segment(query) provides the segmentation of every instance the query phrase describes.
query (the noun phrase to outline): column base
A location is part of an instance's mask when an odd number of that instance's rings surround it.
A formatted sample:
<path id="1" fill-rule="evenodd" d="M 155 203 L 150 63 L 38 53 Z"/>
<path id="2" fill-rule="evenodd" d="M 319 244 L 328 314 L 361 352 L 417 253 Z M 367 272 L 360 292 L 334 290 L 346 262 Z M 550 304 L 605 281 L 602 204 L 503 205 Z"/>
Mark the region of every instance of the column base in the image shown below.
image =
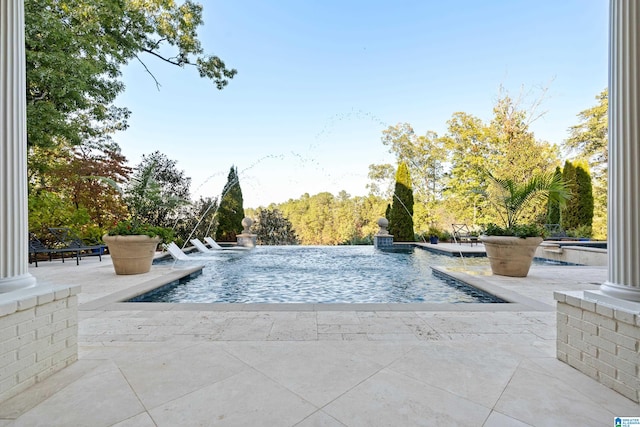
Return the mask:
<path id="1" fill-rule="evenodd" d="M 599 287 L 603 294 L 619 299 L 623 300 L 636 302 L 640 302 L 640 288 L 628 286 L 621 285 L 613 283 L 607 281 Z"/>
<path id="2" fill-rule="evenodd" d="M 36 285 L 36 280 L 31 274 L 27 273 L 22 275 L 5 278 L 0 278 L 0 294 L 9 292 L 14 291 L 20 289 L 28 288 L 32 287 Z"/>
<path id="3" fill-rule="evenodd" d="M 606 386 L 634 401 L 640 403 L 640 380 L 638 375 L 640 371 L 640 303 L 625 301 L 605 295 L 598 291 L 565 291 L 553 293 L 557 303 L 557 358 Z"/>

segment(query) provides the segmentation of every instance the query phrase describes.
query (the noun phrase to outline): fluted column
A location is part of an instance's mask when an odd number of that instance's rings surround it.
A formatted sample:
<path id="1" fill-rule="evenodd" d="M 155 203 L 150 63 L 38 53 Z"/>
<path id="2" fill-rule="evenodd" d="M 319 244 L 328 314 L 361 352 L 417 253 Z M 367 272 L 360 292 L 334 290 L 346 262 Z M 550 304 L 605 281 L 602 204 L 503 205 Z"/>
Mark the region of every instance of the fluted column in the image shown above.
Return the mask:
<path id="1" fill-rule="evenodd" d="M 28 272 L 28 230 L 26 168 L 26 103 L 24 29 L 24 0 L 0 0 L 0 293 L 6 292 L 35 285 L 35 279 Z"/>
<path id="2" fill-rule="evenodd" d="M 608 281 L 601 285 L 601 291 L 606 295 L 629 301 L 640 301 L 640 51 L 640 7 L 637 0 L 610 0 L 609 59 L 609 140 L 608 223 Z"/>

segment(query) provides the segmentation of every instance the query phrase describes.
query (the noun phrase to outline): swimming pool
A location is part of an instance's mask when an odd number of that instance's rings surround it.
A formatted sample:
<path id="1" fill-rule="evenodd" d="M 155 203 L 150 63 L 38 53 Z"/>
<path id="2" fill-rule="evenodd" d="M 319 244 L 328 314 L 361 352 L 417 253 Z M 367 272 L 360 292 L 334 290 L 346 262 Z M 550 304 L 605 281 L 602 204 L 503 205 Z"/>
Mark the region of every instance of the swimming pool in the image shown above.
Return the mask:
<path id="1" fill-rule="evenodd" d="M 459 282 L 449 282 L 432 275 L 431 265 L 462 265 L 462 259 L 432 253 L 421 249 L 411 249 L 399 252 L 385 252 L 377 250 L 370 246 L 263 246 L 247 252 L 233 253 L 228 252 L 211 255 L 194 255 L 192 261 L 205 264 L 202 274 L 183 283 L 175 283 L 132 299 L 136 302 L 207 303 L 441 303 L 504 302 L 496 297 Z M 488 264 L 486 259 L 464 259 L 467 264 Z"/>

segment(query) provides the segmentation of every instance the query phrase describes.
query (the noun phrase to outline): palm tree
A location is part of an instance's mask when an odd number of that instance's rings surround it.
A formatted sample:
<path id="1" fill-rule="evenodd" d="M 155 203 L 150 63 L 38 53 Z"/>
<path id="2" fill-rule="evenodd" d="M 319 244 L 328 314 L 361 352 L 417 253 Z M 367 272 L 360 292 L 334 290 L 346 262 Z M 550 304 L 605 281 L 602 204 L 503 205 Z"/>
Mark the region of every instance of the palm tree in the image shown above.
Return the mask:
<path id="1" fill-rule="evenodd" d="M 518 182 L 510 178 L 499 178 L 486 171 L 489 178 L 495 183 L 498 190 L 491 202 L 496 208 L 500 217 L 505 224 L 505 228 L 486 234 L 520 235 L 522 230 L 518 231 L 520 217 L 525 209 L 536 200 L 544 199 L 557 202 L 562 208 L 569 197 L 569 193 L 561 176 L 553 173 L 547 173 L 536 175 L 525 182 Z M 494 228 L 500 229 L 500 227 L 494 226 Z"/>

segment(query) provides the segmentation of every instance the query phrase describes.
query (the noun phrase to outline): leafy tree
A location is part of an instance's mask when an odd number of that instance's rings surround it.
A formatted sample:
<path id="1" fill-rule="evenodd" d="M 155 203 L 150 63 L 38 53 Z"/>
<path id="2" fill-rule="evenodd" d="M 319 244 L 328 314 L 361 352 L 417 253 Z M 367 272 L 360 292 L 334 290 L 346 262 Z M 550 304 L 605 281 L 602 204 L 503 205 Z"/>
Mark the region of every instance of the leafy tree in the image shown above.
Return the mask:
<path id="1" fill-rule="evenodd" d="M 570 137 L 564 141 L 564 145 L 565 149 L 579 158 L 587 159 L 592 170 L 598 175 L 606 172 L 608 161 L 608 89 L 605 89 L 596 97 L 597 105 L 582 111 L 578 115 L 580 123 L 570 128 Z"/>
<path id="2" fill-rule="evenodd" d="M 436 215 L 436 206 L 442 195 L 444 172 L 444 165 L 446 161 L 445 139 L 441 138 L 434 131 L 429 131 L 422 135 L 417 135 L 409 123 L 401 123 L 395 126 L 390 126 L 383 132 L 382 143 L 390 148 L 390 152 L 395 155 L 397 163 L 403 162 L 407 164 L 413 183 L 414 197 L 416 205 L 416 210 L 420 215 L 414 215 L 414 226 L 426 231 L 430 224 L 438 219 Z M 389 164 L 384 170 L 389 170 L 385 176 L 392 177 L 393 169 Z M 381 167 L 386 165 L 371 165 L 370 170 L 376 166 Z"/>
<path id="3" fill-rule="evenodd" d="M 337 197 L 325 192 L 311 196 L 305 193 L 297 200 L 292 200 L 276 205 L 271 205 L 268 209 L 277 209 L 282 212 L 283 216 L 291 222 L 301 244 L 327 245 L 346 244 L 371 244 L 373 235 L 378 231 L 377 221 L 384 212 L 385 202 L 382 198 L 372 195 L 364 197 L 351 197 L 342 190 Z"/>
<path id="4" fill-rule="evenodd" d="M 372 163 L 369 167 L 368 177 L 370 181 L 367 185 L 370 194 L 378 197 L 387 198 L 391 197 L 393 190 L 393 185 L 395 172 L 395 168 L 390 164 L 383 164 L 377 165 Z"/>
<path id="5" fill-rule="evenodd" d="M 575 165 L 568 160 L 565 163 L 563 170 L 563 179 L 566 184 L 570 197 L 562 211 L 561 217 L 562 219 L 562 227 L 566 230 L 572 230 L 580 226 L 579 211 L 579 201 L 576 196 L 578 192 L 577 175 Z"/>
<path id="6" fill-rule="evenodd" d="M 546 142 L 537 140 L 528 127 L 538 116 L 535 111 L 540 101 L 536 101 L 527 109 L 523 108 L 521 97 L 515 100 L 504 93 L 494 104 L 492 121 L 486 124 L 476 117 L 463 113 L 456 113 L 448 123 L 449 127 L 446 137 L 446 146 L 450 153 L 451 166 L 445 193 L 447 210 L 456 216 L 455 222 L 465 222 L 473 224 L 495 222 L 494 212 L 487 206 L 488 200 L 481 196 L 487 192 L 487 183 L 483 172 L 489 169 L 496 178 L 508 178 L 521 182 L 525 182 L 536 176 L 547 173 L 556 163 L 558 154 L 555 148 Z M 539 206 L 532 204 L 522 213 L 528 220 L 533 221 Z"/>
<path id="7" fill-rule="evenodd" d="M 236 166 L 232 166 L 228 175 L 227 183 L 225 185 L 222 192 L 220 204 L 217 217 L 218 223 L 218 227 L 216 231 L 216 240 L 225 242 L 236 241 L 236 235 L 241 233 L 243 229 L 242 224 L 242 220 L 244 217 L 243 198 Z"/>
<path id="8" fill-rule="evenodd" d="M 590 229 L 593 223 L 594 206 L 594 202 L 591 179 L 586 162 L 578 162 L 576 165 L 576 174 L 577 192 L 576 197 L 578 201 L 578 219 L 579 227 Z M 589 236 L 581 236 L 585 238 Z"/>
<path id="9" fill-rule="evenodd" d="M 169 159 L 158 150 L 148 155 L 143 155 L 141 163 L 136 168 L 130 183 L 126 186 L 124 199 L 136 221 L 159 227 L 173 228 L 179 217 L 181 207 L 190 203 L 189 190 L 191 179 L 185 176 L 183 171 L 176 169 L 176 161 Z"/>
<path id="10" fill-rule="evenodd" d="M 487 217 L 488 203 L 483 194 L 488 190 L 484 170 L 492 152 L 487 126 L 477 117 L 461 112 L 456 112 L 448 122 L 448 131 L 445 137 L 445 145 L 449 153 L 450 168 L 446 178 L 446 186 L 444 192 L 444 205 L 450 216 L 449 224 L 462 222 L 474 225 L 481 223 L 489 222 Z"/>
<path id="11" fill-rule="evenodd" d="M 200 197 L 199 200 L 181 208 L 180 218 L 177 222 L 174 229 L 176 238 L 181 245 L 190 239 L 197 238 L 202 240 L 206 237 L 212 236 L 217 226 L 216 213 L 218 206 L 218 199 L 209 197 Z"/>
<path id="12" fill-rule="evenodd" d="M 396 184 L 389 217 L 389 230 L 390 234 L 394 235 L 394 239 L 398 241 L 414 241 L 413 216 L 413 207 L 414 203 L 411 179 L 406 163 L 400 162 L 396 175 Z"/>
<path id="13" fill-rule="evenodd" d="M 204 54 L 197 32 L 202 23 L 202 6 L 188 0 L 181 4 L 170 0 L 125 1 L 81 0 L 25 0 L 25 26 L 27 113 L 27 145 L 44 147 L 62 144 L 77 145 L 88 139 L 108 138 L 113 131 L 126 129 L 129 110 L 113 105 L 117 95 L 125 89 L 120 79 L 122 66 L 132 60 L 140 61 L 154 79 L 143 56 L 159 58 L 164 62 L 181 67 L 193 66 L 201 76 L 212 80 L 220 90 L 236 74 L 236 70 L 228 69 L 220 58 Z"/>
<path id="14" fill-rule="evenodd" d="M 32 158 L 39 157 L 40 168 L 31 168 L 29 176 L 29 217 L 32 231 L 40 233 L 48 227 L 65 225 L 72 228 L 82 236 L 95 240 L 100 238 L 104 232 L 127 213 L 126 206 L 122 203 L 114 186 L 107 183 L 107 181 L 117 184 L 124 183 L 131 172 L 130 168 L 125 165 L 126 161 L 117 144 L 106 143 L 85 143 L 70 149 L 60 147 L 54 148 L 31 147 Z M 69 213 L 60 216 L 65 211 Z"/>
<path id="15" fill-rule="evenodd" d="M 539 117 L 534 109 L 536 104 L 529 110 L 525 110 L 521 105 L 523 101 L 519 99 L 513 100 L 510 96 L 505 94 L 496 103 L 494 107 L 494 115 L 490 125 L 490 136 L 493 151 L 486 166 L 497 176 L 511 177 L 525 182 L 534 176 L 547 173 L 557 160 L 557 152 L 550 144 L 536 139 L 529 125 Z"/>
<path id="16" fill-rule="evenodd" d="M 293 245 L 298 244 L 298 238 L 293 228 L 292 224 L 288 219 L 284 218 L 281 212 L 277 209 L 258 209 L 256 218 L 252 226 L 252 232 L 257 235 L 257 243 L 263 245 Z"/>
<path id="17" fill-rule="evenodd" d="M 562 224 L 565 229 L 573 233 L 579 232 L 584 237 L 591 234 L 591 229 L 593 221 L 594 203 L 592 188 L 591 179 L 586 162 L 576 162 L 575 164 L 567 160 L 564 167 L 563 173 L 563 177 L 567 184 L 571 197 L 562 213 Z"/>
<path id="18" fill-rule="evenodd" d="M 547 205 L 547 215 L 546 224 L 561 224 L 561 214 L 560 203 L 556 200 L 549 198 Z M 562 172 L 561 167 L 557 166 L 555 172 L 556 179 L 562 179 Z"/>
<path id="19" fill-rule="evenodd" d="M 592 180 L 594 204 L 593 229 L 593 236 L 602 239 L 606 238 L 607 232 L 607 210 L 608 162 L 608 90 L 604 89 L 596 98 L 598 104 L 581 112 L 577 115 L 581 123 L 570 128 L 570 136 L 564 143 L 564 148 L 578 159 L 586 159 L 593 174 L 593 182 Z"/>

